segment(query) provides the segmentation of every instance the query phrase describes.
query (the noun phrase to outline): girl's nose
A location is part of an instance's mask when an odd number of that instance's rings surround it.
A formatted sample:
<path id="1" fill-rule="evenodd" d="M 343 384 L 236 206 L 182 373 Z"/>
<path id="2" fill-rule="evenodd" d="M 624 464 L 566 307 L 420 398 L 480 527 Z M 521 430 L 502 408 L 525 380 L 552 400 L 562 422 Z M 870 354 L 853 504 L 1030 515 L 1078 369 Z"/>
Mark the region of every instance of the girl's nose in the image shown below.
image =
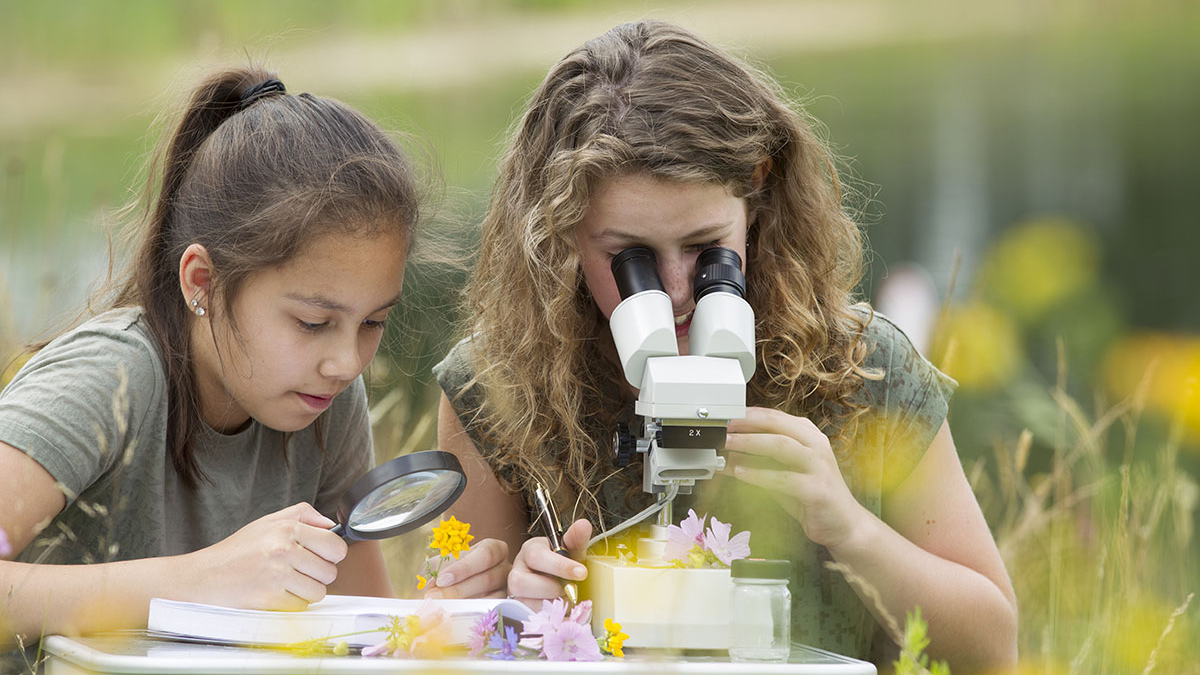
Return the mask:
<path id="1" fill-rule="evenodd" d="M 319 371 L 323 377 L 343 381 L 351 380 L 361 372 L 362 368 L 357 342 L 340 340 L 336 346 L 327 353 L 321 364 Z"/>
<path id="2" fill-rule="evenodd" d="M 673 308 L 676 314 L 680 314 L 690 308 L 692 301 L 692 274 L 688 266 L 681 261 L 672 261 L 660 266 L 659 272 L 665 291 L 671 299 Z"/>

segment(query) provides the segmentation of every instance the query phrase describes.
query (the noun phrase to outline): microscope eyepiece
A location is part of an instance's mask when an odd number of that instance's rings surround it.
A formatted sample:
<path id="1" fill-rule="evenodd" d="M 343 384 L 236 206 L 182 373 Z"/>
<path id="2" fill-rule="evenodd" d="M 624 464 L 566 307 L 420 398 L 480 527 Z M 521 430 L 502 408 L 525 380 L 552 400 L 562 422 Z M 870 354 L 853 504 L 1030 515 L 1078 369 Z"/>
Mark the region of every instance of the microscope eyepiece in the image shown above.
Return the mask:
<path id="1" fill-rule="evenodd" d="M 741 271 L 741 258 L 735 251 L 721 246 L 704 250 L 697 259 L 693 290 L 694 299 L 697 303 L 704 296 L 712 292 L 727 292 L 742 298 L 745 297 L 746 284 L 744 276 Z"/>
<path id="2" fill-rule="evenodd" d="M 649 290 L 663 291 L 664 289 L 657 271 L 657 262 L 653 251 L 645 247 L 632 247 L 622 251 L 612 260 L 611 267 L 622 300 L 641 292 Z"/>

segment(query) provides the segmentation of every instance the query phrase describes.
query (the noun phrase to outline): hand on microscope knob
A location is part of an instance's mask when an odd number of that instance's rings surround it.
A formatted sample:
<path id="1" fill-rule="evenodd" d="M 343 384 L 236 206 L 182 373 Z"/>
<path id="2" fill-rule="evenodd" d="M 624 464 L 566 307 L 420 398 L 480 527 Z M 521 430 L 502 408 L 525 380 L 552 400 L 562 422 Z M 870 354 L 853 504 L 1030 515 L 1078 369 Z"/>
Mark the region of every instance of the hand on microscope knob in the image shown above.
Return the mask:
<path id="1" fill-rule="evenodd" d="M 767 489 L 779 504 L 800 523 L 809 539 L 832 550 L 839 548 L 869 519 L 870 514 L 852 495 L 842 475 L 828 437 L 810 420 L 772 409 L 749 407 L 745 419 L 731 421 L 727 428 L 726 450 L 728 461 L 724 472 L 746 483 Z"/>
<path id="2" fill-rule="evenodd" d="M 592 527 L 589 521 L 582 519 L 575 521 L 565 532 L 562 539 L 571 557 L 567 557 L 552 550 L 547 537 L 535 537 L 526 541 L 517 555 L 508 578 L 508 593 L 536 610 L 541 610 L 543 601 L 563 597 L 564 593 L 562 583 L 566 581 L 579 581 L 587 577 L 586 567 L 577 561 L 583 557 L 587 543 L 592 533 Z"/>

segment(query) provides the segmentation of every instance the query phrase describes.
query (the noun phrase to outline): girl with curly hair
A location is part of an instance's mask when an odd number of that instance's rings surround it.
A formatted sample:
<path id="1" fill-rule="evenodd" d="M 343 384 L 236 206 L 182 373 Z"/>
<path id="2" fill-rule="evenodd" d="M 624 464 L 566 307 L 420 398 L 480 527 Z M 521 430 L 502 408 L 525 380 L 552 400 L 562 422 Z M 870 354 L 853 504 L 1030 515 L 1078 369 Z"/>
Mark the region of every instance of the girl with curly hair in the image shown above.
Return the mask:
<path id="1" fill-rule="evenodd" d="M 645 507 L 641 462 L 614 469 L 609 439 L 637 396 L 624 376 L 607 320 L 621 299 L 609 265 L 616 254 L 634 245 L 651 249 L 672 305 L 680 354 L 687 354 L 697 256 L 717 245 L 740 255 L 757 334 L 756 371 L 747 386 L 747 417 L 728 424 L 726 470 L 677 501 L 754 531 L 754 555 L 792 559 L 793 637 L 802 642 L 856 657 L 880 659 L 887 642 L 876 637 L 885 615 L 901 617 L 918 604 L 928 620 L 933 652 L 958 671 L 999 669 L 1016 661 L 1016 606 L 1007 573 L 959 461 L 946 419 L 953 382 L 920 356 L 899 328 L 852 296 L 862 274 L 863 240 L 847 211 L 834 161 L 808 118 L 771 79 L 678 26 L 655 21 L 617 26 L 571 52 L 553 67 L 529 103 L 505 155 L 483 227 L 480 258 L 467 292 L 470 332 L 436 369 L 444 393 L 439 420 L 440 448 L 456 453 L 467 468 L 470 487 L 454 509 L 482 535 L 506 540 L 514 557 L 508 592 L 531 603 L 563 594 L 559 581 L 584 578 L 584 565 L 552 552 L 544 537 L 529 538 L 535 484 L 547 485 L 558 504 L 575 504 L 579 519 L 566 532 L 567 547 L 580 554 L 594 526 L 606 528 Z M 470 579 L 456 579 L 438 591 L 447 594 L 470 591 Z M 827 562 L 838 562 L 866 584 L 852 585 Z"/>

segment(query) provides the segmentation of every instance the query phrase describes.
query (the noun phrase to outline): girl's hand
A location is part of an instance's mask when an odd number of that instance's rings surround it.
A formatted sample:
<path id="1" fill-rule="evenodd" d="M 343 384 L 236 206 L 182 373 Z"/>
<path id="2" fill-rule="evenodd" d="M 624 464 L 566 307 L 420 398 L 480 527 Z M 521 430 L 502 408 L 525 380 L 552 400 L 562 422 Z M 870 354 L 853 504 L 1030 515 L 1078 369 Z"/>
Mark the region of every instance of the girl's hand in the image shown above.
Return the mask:
<path id="1" fill-rule="evenodd" d="M 337 576 L 337 565 L 347 554 L 347 544 L 340 536 L 328 530 L 336 524 L 305 503 L 299 503 L 249 523 L 227 538 L 208 547 L 181 557 L 187 564 L 183 575 L 189 589 L 187 595 L 202 602 L 240 608 L 282 610 L 302 610 L 325 597 L 327 587 Z"/>
<path id="2" fill-rule="evenodd" d="M 849 539 L 868 512 L 853 497 L 843 478 L 827 437 L 810 420 L 771 409 L 748 407 L 746 418 L 729 422 L 726 444 L 728 463 L 725 472 L 749 484 L 767 489 L 786 511 L 799 521 L 810 540 L 833 550 Z"/>
<path id="3" fill-rule="evenodd" d="M 571 554 L 569 558 L 551 550 L 548 539 L 544 537 L 531 538 L 524 543 L 515 560 L 508 578 L 509 593 L 535 610 L 541 610 L 543 600 L 563 597 L 562 580 L 575 581 L 585 579 L 587 575 L 586 567 L 575 559 L 582 557 L 593 528 L 589 521 L 581 519 L 574 522 L 563 535 L 562 542 Z"/>
<path id="4" fill-rule="evenodd" d="M 508 544 L 501 540 L 489 538 L 475 543 L 467 553 L 461 554 L 459 559 L 443 566 L 436 576 L 436 587 L 426 587 L 425 598 L 504 598 L 507 592 L 506 583 L 512 565 L 508 561 Z M 429 567 L 437 568 L 439 556 L 430 559 Z"/>

